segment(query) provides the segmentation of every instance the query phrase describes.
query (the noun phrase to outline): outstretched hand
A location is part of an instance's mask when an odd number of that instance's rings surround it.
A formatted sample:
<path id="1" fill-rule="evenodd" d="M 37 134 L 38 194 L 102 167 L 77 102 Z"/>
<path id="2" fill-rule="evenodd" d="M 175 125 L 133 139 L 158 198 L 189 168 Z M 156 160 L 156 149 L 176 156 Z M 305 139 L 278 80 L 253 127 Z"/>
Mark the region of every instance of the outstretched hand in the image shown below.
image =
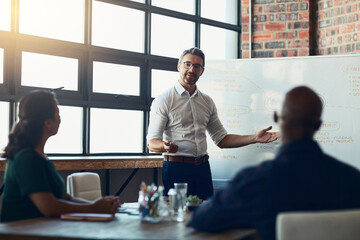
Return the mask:
<path id="1" fill-rule="evenodd" d="M 270 126 L 256 133 L 255 137 L 255 141 L 258 143 L 268 143 L 276 140 L 281 137 L 279 132 L 267 132 L 272 129 L 272 126 Z"/>

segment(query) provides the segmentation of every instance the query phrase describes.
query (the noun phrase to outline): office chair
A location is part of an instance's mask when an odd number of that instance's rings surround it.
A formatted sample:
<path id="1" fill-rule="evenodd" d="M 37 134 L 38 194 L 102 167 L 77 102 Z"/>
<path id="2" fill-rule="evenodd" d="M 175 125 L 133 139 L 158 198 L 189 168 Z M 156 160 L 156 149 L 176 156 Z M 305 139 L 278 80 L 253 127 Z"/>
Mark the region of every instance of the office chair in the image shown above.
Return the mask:
<path id="1" fill-rule="evenodd" d="M 100 179 L 99 175 L 97 173 L 87 172 L 77 172 L 79 173 L 74 173 L 67 176 L 67 193 L 72 196 L 81 198 L 92 201 L 102 197 Z"/>
<path id="2" fill-rule="evenodd" d="M 360 239 L 360 209 L 353 209 L 349 210 L 338 210 L 328 211 L 306 212 L 297 212 L 282 213 L 278 214 L 276 226 L 277 240 L 356 240 Z"/>

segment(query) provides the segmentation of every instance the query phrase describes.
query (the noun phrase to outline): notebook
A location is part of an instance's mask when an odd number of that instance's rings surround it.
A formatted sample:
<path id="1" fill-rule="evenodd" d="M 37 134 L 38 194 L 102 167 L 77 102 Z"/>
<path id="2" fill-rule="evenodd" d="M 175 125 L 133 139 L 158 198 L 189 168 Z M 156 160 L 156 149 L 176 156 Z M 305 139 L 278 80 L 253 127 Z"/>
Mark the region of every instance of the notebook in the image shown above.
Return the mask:
<path id="1" fill-rule="evenodd" d="M 114 219 L 115 217 L 115 215 L 113 214 L 99 213 L 65 213 L 67 214 L 62 214 L 61 217 L 62 220 L 68 220 L 87 221 L 110 221 Z"/>

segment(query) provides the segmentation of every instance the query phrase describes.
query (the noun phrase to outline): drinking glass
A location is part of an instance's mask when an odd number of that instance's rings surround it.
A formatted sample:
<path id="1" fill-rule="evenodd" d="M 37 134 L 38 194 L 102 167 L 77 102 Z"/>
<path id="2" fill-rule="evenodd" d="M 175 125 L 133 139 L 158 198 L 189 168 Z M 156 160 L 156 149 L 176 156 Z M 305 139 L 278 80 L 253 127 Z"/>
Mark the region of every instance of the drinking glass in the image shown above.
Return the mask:
<path id="1" fill-rule="evenodd" d="M 175 219 L 179 222 L 183 222 L 184 220 L 184 208 L 186 203 L 187 189 L 187 183 L 174 183 L 174 185 L 178 202 L 178 210 L 177 219 Z"/>
<path id="2" fill-rule="evenodd" d="M 168 192 L 169 202 L 170 213 L 171 217 L 175 219 L 176 221 L 178 209 L 178 201 L 176 192 L 174 188 L 170 188 Z"/>

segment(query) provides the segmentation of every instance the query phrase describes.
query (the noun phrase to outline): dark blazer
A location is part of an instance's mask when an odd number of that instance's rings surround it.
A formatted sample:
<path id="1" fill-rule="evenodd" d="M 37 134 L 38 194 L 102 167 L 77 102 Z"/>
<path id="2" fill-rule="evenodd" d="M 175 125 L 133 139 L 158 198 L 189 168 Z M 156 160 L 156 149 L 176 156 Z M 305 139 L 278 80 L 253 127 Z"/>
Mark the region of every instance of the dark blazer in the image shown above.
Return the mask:
<path id="1" fill-rule="evenodd" d="M 288 143 L 279 148 L 274 160 L 264 162 L 256 167 L 247 168 L 239 172 L 227 185 L 223 190 L 218 191 L 212 199 L 195 211 L 187 225 L 201 231 L 215 232 L 233 228 L 249 227 L 256 228 L 263 240 L 276 240 L 275 231 L 276 217 L 278 213 L 288 211 L 304 211 L 360 208 L 360 171 L 334 158 L 323 153 L 318 144 L 309 138 L 300 141 Z"/>

